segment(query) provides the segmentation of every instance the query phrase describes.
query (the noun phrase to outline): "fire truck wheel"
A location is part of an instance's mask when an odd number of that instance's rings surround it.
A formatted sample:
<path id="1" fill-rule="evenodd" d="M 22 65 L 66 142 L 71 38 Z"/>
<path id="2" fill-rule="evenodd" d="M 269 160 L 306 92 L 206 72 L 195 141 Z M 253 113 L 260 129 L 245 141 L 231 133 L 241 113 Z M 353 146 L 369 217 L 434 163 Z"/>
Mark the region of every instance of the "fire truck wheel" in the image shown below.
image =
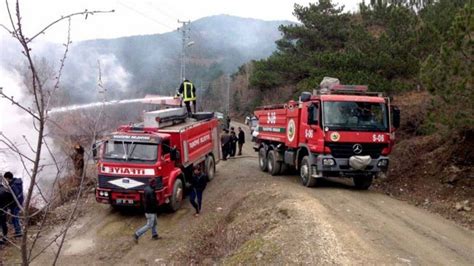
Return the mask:
<path id="1" fill-rule="evenodd" d="M 173 189 L 173 193 L 171 197 L 170 198 L 170 202 L 168 203 L 168 207 L 169 211 L 174 212 L 176 212 L 181 206 L 182 201 L 184 192 L 183 188 L 183 184 L 181 179 L 177 178 L 174 183 Z"/>
<path id="2" fill-rule="evenodd" d="M 373 176 L 356 176 L 358 177 L 354 177 L 353 180 L 355 187 L 360 190 L 367 190 L 371 185 L 373 180 Z"/>
<path id="3" fill-rule="evenodd" d="M 270 150 L 272 151 L 269 151 L 267 159 L 268 164 L 267 169 L 268 167 L 268 172 L 273 176 L 277 175 L 280 173 L 281 169 L 281 162 L 278 162 L 276 158 L 277 158 L 276 153 L 274 150 Z"/>
<path id="4" fill-rule="evenodd" d="M 311 168 L 308 156 L 304 156 L 301 162 L 300 173 L 301 181 L 304 186 L 309 187 L 314 187 L 316 184 L 318 179 L 311 177 Z"/>
<path id="5" fill-rule="evenodd" d="M 206 172 L 207 176 L 208 174 L 208 180 L 210 181 L 214 178 L 215 172 L 215 163 L 214 158 L 211 154 L 209 157 L 208 155 L 205 162 Z"/>
<path id="6" fill-rule="evenodd" d="M 268 171 L 267 170 L 268 165 L 267 162 L 267 158 L 265 149 L 262 147 L 261 147 L 258 154 L 259 158 L 259 163 L 260 169 L 264 172 Z"/>

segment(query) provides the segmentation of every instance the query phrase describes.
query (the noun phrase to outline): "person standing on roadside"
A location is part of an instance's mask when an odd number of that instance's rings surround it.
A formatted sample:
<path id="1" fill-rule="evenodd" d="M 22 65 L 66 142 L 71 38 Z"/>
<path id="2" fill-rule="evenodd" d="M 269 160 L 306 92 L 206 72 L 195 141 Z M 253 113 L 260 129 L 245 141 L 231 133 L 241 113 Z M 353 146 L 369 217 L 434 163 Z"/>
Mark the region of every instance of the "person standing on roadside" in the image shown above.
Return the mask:
<path id="1" fill-rule="evenodd" d="M 231 127 L 230 136 L 230 157 L 235 157 L 237 148 L 237 143 L 238 139 L 236 135 L 235 128 L 233 127 Z"/>
<path id="2" fill-rule="evenodd" d="M 71 158 L 73 162 L 74 167 L 75 175 L 76 180 L 80 180 L 82 178 L 84 167 L 84 155 L 85 151 L 83 147 L 81 145 L 77 144 L 74 147 L 74 151 L 72 155 L 71 154 Z"/>
<path id="3" fill-rule="evenodd" d="M 230 128 L 231 120 L 230 116 L 228 114 L 226 121 L 226 128 L 229 129 Z"/>
<path id="4" fill-rule="evenodd" d="M 8 188 L 7 188 L 0 183 L 0 226 L 2 230 L 2 238 L 0 238 L 0 246 L 4 244 L 6 244 L 7 240 L 8 231 L 7 218 L 7 212 L 10 205 L 14 203 L 13 197 Z"/>
<path id="5" fill-rule="evenodd" d="M 200 215 L 202 204 L 202 198 L 203 192 L 205 189 L 207 185 L 208 180 L 208 176 L 204 173 L 202 171 L 200 166 L 196 166 L 193 171 L 193 173 L 192 177 L 190 181 L 191 185 L 190 197 L 190 201 L 193 207 L 195 208 L 196 212 L 194 215 L 196 217 Z M 197 198 L 197 203 L 196 201 Z"/>
<path id="6" fill-rule="evenodd" d="M 230 137 L 230 136 L 227 129 L 225 129 L 224 128 L 223 133 L 221 136 L 221 140 L 222 152 L 223 160 L 227 160 L 228 155 L 229 155 Z"/>
<path id="7" fill-rule="evenodd" d="M 147 222 L 143 227 L 137 230 L 134 234 L 134 239 L 135 243 L 138 243 L 139 238 L 144 234 L 151 228 L 152 238 L 154 240 L 158 240 L 160 238 L 157 232 L 157 218 L 158 206 L 155 191 L 156 185 L 156 181 L 153 177 L 149 179 L 149 184 L 145 187 L 144 192 L 144 198 L 143 203 L 144 205 L 145 215 Z"/>
<path id="8" fill-rule="evenodd" d="M 238 132 L 239 130 L 238 137 L 238 146 L 239 150 L 238 155 L 241 156 L 242 154 L 242 149 L 243 145 L 245 142 L 245 134 L 241 127 L 238 127 Z"/>
<path id="9" fill-rule="evenodd" d="M 21 178 L 15 178 L 11 172 L 5 172 L 4 177 L 7 181 L 13 193 L 13 195 L 16 199 L 13 204 L 11 204 L 9 208 L 12 216 L 12 223 L 14 227 L 15 233 L 15 237 L 22 237 L 22 231 L 19 214 L 20 216 L 21 205 L 22 207 L 24 199 L 23 190 L 23 186 Z"/>

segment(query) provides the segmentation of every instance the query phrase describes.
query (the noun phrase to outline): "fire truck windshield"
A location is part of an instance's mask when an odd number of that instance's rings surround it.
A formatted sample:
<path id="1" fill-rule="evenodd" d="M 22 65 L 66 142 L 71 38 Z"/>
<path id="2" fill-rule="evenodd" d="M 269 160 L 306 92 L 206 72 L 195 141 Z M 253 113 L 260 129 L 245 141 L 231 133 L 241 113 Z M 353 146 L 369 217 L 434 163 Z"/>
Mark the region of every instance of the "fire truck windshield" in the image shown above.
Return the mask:
<path id="1" fill-rule="evenodd" d="M 323 102 L 323 110 L 324 126 L 332 130 L 359 131 L 373 131 L 388 132 L 388 114 L 386 105 L 383 103 L 361 102 L 347 102 L 342 101 L 338 102 Z"/>
<path id="2" fill-rule="evenodd" d="M 104 159 L 115 161 L 133 161 L 149 163 L 153 163 L 157 161 L 158 145 L 149 143 L 139 143 L 135 142 L 115 141 L 110 140 L 105 143 L 105 148 Z"/>

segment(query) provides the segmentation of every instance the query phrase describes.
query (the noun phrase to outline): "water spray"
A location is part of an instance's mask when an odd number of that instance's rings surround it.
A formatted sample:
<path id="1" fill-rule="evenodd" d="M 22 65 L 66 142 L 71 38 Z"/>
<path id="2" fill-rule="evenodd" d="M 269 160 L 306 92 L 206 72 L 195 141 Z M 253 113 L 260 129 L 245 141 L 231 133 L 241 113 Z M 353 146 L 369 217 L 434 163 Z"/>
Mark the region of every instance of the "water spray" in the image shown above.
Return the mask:
<path id="1" fill-rule="evenodd" d="M 49 114 L 61 113 L 66 112 L 80 110 L 84 109 L 88 109 L 106 106 L 110 106 L 124 104 L 135 103 L 154 104 L 158 105 L 175 106 L 180 106 L 180 99 L 175 97 L 169 96 L 164 96 L 148 95 L 143 98 L 130 99 L 122 100 L 113 100 L 105 102 L 98 102 L 86 104 L 78 105 L 73 105 L 61 107 L 54 108 L 48 111 Z"/>

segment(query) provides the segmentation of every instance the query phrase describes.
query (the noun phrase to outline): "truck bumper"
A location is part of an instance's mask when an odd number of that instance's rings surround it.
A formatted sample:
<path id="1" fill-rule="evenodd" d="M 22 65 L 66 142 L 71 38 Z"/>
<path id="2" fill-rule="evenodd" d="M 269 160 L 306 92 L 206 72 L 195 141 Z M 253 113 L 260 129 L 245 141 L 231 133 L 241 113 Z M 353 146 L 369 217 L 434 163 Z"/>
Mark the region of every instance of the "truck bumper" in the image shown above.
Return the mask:
<path id="1" fill-rule="evenodd" d="M 141 192 L 135 191 L 118 191 L 106 188 L 96 187 L 96 201 L 100 203 L 115 205 L 120 206 L 128 206 L 139 207 L 142 205 L 141 198 Z M 155 191 L 157 202 L 160 205 L 165 204 L 167 199 L 165 193 L 165 189 L 163 188 Z"/>
<path id="2" fill-rule="evenodd" d="M 367 165 L 365 169 L 361 170 L 357 170 L 352 168 L 349 164 L 349 158 L 335 158 L 331 155 L 314 155 L 313 159 L 311 172 L 313 177 L 336 177 L 345 176 L 350 177 L 358 175 L 374 175 L 379 172 L 383 172 L 387 171 L 389 163 L 389 158 L 385 156 L 381 156 L 376 159 L 372 159 L 369 165 Z"/>
<path id="3" fill-rule="evenodd" d="M 135 192 L 129 191 L 131 192 L 114 191 L 110 189 L 97 187 L 96 190 L 96 201 L 100 203 L 115 205 L 122 206 L 132 206 L 137 207 L 141 206 L 141 196 L 139 192 Z"/>

